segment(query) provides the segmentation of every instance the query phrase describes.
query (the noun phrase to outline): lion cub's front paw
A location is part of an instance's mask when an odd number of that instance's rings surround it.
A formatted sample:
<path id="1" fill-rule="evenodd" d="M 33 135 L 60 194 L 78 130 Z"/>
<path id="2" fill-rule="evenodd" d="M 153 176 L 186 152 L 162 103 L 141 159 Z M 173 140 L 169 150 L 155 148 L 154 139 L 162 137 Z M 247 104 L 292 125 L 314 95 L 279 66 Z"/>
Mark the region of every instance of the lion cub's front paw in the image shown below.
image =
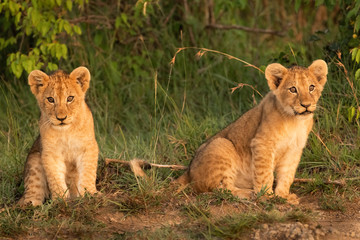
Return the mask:
<path id="1" fill-rule="evenodd" d="M 18 203 L 17 204 L 21 207 L 29 206 L 30 205 L 34 206 L 38 206 L 42 205 L 43 201 L 38 199 L 20 199 Z"/>
<path id="2" fill-rule="evenodd" d="M 294 205 L 298 205 L 300 201 L 299 196 L 298 198 L 296 194 L 289 194 L 286 196 L 281 196 L 286 199 L 287 199 L 287 202 Z"/>

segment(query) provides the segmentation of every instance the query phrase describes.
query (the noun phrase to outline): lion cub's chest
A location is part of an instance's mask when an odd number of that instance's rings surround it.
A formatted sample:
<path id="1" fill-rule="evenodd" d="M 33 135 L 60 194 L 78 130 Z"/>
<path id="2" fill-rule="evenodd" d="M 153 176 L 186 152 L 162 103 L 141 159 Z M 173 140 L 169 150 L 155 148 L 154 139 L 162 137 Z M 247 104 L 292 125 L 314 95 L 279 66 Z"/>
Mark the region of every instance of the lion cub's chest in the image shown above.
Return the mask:
<path id="1" fill-rule="evenodd" d="M 79 136 L 72 134 L 63 134 L 57 136 L 52 139 L 51 144 L 54 147 L 50 147 L 49 151 L 50 150 L 61 159 L 65 162 L 68 163 L 75 163 L 75 164 L 82 159 L 84 154 L 85 154 L 86 150 L 88 144 L 84 141 L 84 139 Z"/>
<path id="2" fill-rule="evenodd" d="M 280 157 L 288 152 L 301 151 L 305 146 L 308 136 L 308 130 L 311 123 L 311 119 L 298 119 L 295 121 L 284 122 L 282 129 L 278 131 L 276 144 L 275 145 L 275 159 Z"/>

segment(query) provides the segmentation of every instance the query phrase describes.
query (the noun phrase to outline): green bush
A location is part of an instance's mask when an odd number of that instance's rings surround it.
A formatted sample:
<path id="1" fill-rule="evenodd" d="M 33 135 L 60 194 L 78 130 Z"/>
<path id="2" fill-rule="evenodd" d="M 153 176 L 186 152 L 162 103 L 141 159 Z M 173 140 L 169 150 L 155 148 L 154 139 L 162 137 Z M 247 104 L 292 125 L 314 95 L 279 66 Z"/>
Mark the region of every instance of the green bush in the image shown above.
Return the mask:
<path id="1" fill-rule="evenodd" d="M 20 78 L 24 71 L 28 73 L 35 69 L 41 68 L 51 71 L 58 69 L 58 62 L 68 58 L 68 48 L 65 42 L 68 38 L 81 34 L 81 29 L 79 25 L 71 22 L 68 17 L 76 6 L 80 12 L 84 5 L 84 0 L 65 0 L 67 1 L 59 0 L 28 0 L 24 1 L 6 0 L 0 4 L 0 23 L 3 29 L 0 36 L 0 51 L 2 56 L 6 56 L 6 59 L 1 58 L 0 63 L 0 70 L 2 73 L 6 72 Z"/>

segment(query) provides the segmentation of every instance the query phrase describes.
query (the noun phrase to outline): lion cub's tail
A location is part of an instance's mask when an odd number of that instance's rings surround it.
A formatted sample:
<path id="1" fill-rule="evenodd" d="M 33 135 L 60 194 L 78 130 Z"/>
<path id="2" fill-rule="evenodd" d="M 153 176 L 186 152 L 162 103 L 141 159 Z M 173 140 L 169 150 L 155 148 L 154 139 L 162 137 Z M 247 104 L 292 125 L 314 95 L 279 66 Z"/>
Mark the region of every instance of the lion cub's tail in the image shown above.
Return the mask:
<path id="1" fill-rule="evenodd" d="M 191 180 L 189 174 L 188 169 L 185 173 L 175 180 L 172 182 L 176 183 L 174 184 L 183 185 L 181 186 L 189 184 Z"/>
<path id="2" fill-rule="evenodd" d="M 191 180 L 188 169 L 185 173 L 178 178 L 173 181 L 172 184 L 178 188 L 176 192 L 178 193 L 182 191 L 190 184 Z"/>

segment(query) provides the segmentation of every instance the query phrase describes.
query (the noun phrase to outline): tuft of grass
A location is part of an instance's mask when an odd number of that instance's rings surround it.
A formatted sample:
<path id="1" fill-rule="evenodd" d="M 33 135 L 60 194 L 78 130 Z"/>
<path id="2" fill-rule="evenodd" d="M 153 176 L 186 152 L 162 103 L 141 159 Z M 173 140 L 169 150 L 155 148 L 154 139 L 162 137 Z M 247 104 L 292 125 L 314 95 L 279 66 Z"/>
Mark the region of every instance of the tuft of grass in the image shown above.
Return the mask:
<path id="1" fill-rule="evenodd" d="M 284 222 L 293 221 L 308 222 L 312 214 L 309 212 L 305 212 L 299 209 L 292 209 L 289 211 L 284 212 L 280 212 L 279 210 L 274 209 L 270 211 L 261 211 L 251 212 L 239 214 L 229 215 L 217 221 L 209 226 L 208 233 L 205 235 L 210 238 L 214 236 L 221 238 L 230 239 L 238 239 L 246 233 L 247 233 L 249 229 L 254 228 L 264 223 L 269 223 Z"/>
<path id="2" fill-rule="evenodd" d="M 33 235 L 34 234 L 42 238 L 52 236 L 53 238 L 64 237 L 71 235 L 82 238 L 87 238 L 95 235 L 101 232 L 105 225 L 95 219 L 98 212 L 99 207 L 104 206 L 105 202 L 102 198 L 95 198 L 88 196 L 70 201 L 63 201 L 59 200 L 55 201 L 50 201 L 41 206 L 37 207 L 28 206 L 24 208 L 12 207 L 7 207 L 0 212 L 0 236 L 6 236 L 10 237 L 23 236 L 29 234 Z M 40 231 L 36 232 L 37 229 L 43 229 L 46 231 Z"/>
<path id="3" fill-rule="evenodd" d="M 345 212 L 346 209 L 345 204 L 345 199 L 342 197 L 336 195 L 326 194 L 319 198 L 319 201 L 320 209 L 325 210 L 329 210 L 336 211 Z"/>

